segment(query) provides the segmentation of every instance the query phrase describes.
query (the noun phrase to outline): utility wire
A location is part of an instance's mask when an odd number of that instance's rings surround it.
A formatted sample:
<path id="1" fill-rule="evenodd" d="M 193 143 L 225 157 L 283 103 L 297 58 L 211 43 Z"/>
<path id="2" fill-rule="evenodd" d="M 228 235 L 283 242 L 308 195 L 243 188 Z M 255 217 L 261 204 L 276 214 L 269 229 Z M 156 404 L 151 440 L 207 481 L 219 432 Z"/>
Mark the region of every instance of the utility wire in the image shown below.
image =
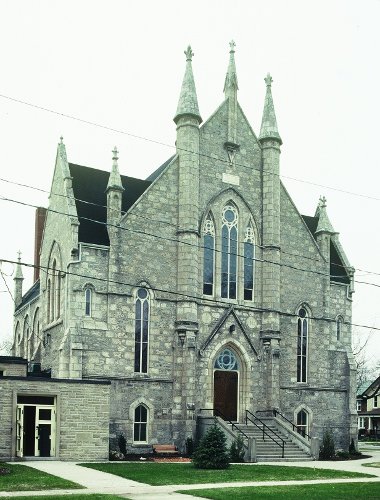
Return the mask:
<path id="1" fill-rule="evenodd" d="M 18 264 L 28 268 L 37 268 L 46 272 L 52 271 L 59 272 L 64 274 L 87 279 L 94 282 L 106 282 L 108 285 L 113 284 L 127 286 L 135 288 L 138 285 L 124 281 L 98 277 L 86 274 L 45 266 L 37 265 L 29 263 L 0 258 L 0 262 L 3 262 L 16 265 Z M 153 292 L 157 292 L 166 294 L 177 297 L 183 300 L 188 299 L 199 301 L 199 303 L 210 303 L 225 307 L 232 305 L 224 300 L 220 300 L 213 298 L 189 294 L 156 287 L 148 285 L 144 285 L 144 288 Z M 278 309 L 264 308 L 255 306 L 248 306 L 242 305 L 241 308 L 244 309 L 257 312 L 270 313 L 276 313 L 285 317 L 298 317 L 298 314 L 280 310 Z M 342 321 L 346 325 L 380 331 L 380 327 L 358 324 L 346 321 Z M 308 319 L 319 321 L 323 321 L 331 323 L 336 323 L 336 318 L 331 318 L 312 316 L 308 316 Z"/>
<path id="2" fill-rule="evenodd" d="M 196 245 L 192 243 L 179 240 L 174 238 L 170 238 L 147 232 L 141 230 L 137 230 L 109 223 L 104 222 L 81 216 L 76 216 L 80 219 L 99 224 L 108 227 L 112 227 L 136 234 L 154 238 L 174 243 L 196 248 L 197 250 L 202 249 L 209 248 L 202 245 Z M 281 267 L 285 267 L 294 270 L 331 278 L 340 278 L 343 276 L 334 276 L 321 271 L 300 268 L 296 266 L 279 262 L 272 261 L 265 259 L 261 259 L 254 257 L 251 259 L 257 262 L 266 263 Z M 29 203 L 7 198 L 0 196 L 0 200 L 34 208 L 38 208 L 37 206 Z M 53 213 L 70 217 L 73 217 L 73 215 L 48 208 L 47 211 Z M 245 259 L 244 255 L 237 253 L 233 253 L 238 257 Z M 222 253 L 222 250 L 214 248 L 214 252 L 218 253 Z M 380 286 L 375 284 L 364 282 L 360 282 L 373 286 Z"/>
<path id="3" fill-rule="evenodd" d="M 43 111 L 77 121 L 89 125 L 107 130 L 151 143 L 186 152 L 217 161 L 228 164 L 231 162 L 224 158 L 214 157 L 210 155 L 181 148 L 156 140 L 122 130 L 95 122 L 57 111 L 6 95 L 0 94 L 1 98 Z M 234 165 L 249 169 L 250 171 L 255 170 L 291 180 L 339 192 L 350 195 L 373 200 L 380 201 L 380 198 L 364 194 L 325 185 L 289 176 L 280 175 L 271 171 L 267 171 L 253 166 L 235 162 Z"/>

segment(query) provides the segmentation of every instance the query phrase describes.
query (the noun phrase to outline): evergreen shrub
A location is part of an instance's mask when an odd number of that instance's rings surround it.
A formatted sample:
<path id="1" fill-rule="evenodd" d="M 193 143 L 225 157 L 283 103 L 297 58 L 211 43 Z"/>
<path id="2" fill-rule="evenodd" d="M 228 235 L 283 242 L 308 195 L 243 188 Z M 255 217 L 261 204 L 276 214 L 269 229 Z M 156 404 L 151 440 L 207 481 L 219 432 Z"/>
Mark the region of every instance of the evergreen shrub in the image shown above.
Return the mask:
<path id="1" fill-rule="evenodd" d="M 195 467 L 201 469 L 225 469 L 229 467 L 229 457 L 226 445 L 226 438 L 222 430 L 214 423 L 205 435 L 200 441 L 199 444 L 193 454 L 192 461 Z"/>
<path id="2" fill-rule="evenodd" d="M 335 446 L 333 438 L 331 431 L 327 430 L 326 430 L 323 435 L 322 445 L 321 445 L 319 453 L 319 459 L 322 460 L 327 460 L 331 459 L 335 457 Z"/>
<path id="3" fill-rule="evenodd" d="M 244 442 L 243 438 L 241 434 L 239 434 L 236 440 L 233 441 L 230 447 L 229 453 L 230 455 L 230 461 L 234 463 L 240 463 L 244 462 L 245 451 Z"/>

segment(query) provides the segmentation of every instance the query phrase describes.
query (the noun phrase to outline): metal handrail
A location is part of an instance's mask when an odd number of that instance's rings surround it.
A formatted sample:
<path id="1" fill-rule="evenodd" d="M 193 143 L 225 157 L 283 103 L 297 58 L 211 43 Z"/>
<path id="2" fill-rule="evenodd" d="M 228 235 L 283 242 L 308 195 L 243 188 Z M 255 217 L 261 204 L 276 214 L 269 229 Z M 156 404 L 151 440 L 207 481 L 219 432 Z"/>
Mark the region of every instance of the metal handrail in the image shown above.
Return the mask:
<path id="1" fill-rule="evenodd" d="M 298 433 L 299 434 L 303 437 L 305 437 L 309 440 L 311 440 L 311 436 L 309 434 L 302 430 L 302 432 L 299 432 L 299 430 L 297 426 L 286 417 L 279 411 L 275 409 L 273 409 L 273 415 L 276 417 L 278 415 L 283 419 L 292 425 L 293 431 Z"/>
<path id="2" fill-rule="evenodd" d="M 198 411 L 212 411 L 218 413 L 218 416 L 221 416 L 223 420 L 227 421 L 231 426 L 232 430 L 235 428 L 240 433 L 248 440 L 248 435 L 243 432 L 237 425 L 226 417 L 219 409 L 213 408 L 202 408 Z"/>
<path id="3" fill-rule="evenodd" d="M 260 429 L 260 427 L 255 421 L 255 420 L 259 421 L 262 426 L 263 436 L 263 440 L 265 440 L 265 435 L 271 439 L 277 445 L 281 447 L 282 451 L 282 458 L 284 458 L 285 441 L 272 429 L 268 426 L 260 419 L 258 417 L 248 410 L 246 410 L 246 425 L 248 420 Z M 269 432 L 275 435 L 281 442 L 279 443 L 276 439 L 271 436 Z M 254 420 L 251 419 L 248 415 L 248 414 L 252 416 Z M 265 430 L 266 427 L 269 431 L 270 432 L 265 431 Z"/>

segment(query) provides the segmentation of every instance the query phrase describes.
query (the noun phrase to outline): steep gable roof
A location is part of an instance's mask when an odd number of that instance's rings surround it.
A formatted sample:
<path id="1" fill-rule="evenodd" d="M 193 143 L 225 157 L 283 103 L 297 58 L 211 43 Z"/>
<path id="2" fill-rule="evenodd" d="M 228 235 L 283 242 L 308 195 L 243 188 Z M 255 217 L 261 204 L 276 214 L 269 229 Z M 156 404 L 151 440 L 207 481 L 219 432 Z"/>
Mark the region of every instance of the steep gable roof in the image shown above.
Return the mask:
<path id="1" fill-rule="evenodd" d="M 29 303 L 37 297 L 39 296 L 40 292 L 40 280 L 37 280 L 27 292 L 23 295 L 21 303 L 20 303 L 16 309 L 16 311 L 20 309 L 24 306 Z"/>
<path id="2" fill-rule="evenodd" d="M 107 219 L 107 206 L 106 189 L 110 174 L 109 172 L 75 164 L 69 163 L 70 173 L 73 179 L 72 183 L 80 225 L 79 228 L 79 242 L 91 243 L 109 246 L 109 239 L 106 225 Z M 122 194 L 122 211 L 126 212 L 142 194 L 152 182 L 121 175 L 122 184 L 125 190 Z"/>

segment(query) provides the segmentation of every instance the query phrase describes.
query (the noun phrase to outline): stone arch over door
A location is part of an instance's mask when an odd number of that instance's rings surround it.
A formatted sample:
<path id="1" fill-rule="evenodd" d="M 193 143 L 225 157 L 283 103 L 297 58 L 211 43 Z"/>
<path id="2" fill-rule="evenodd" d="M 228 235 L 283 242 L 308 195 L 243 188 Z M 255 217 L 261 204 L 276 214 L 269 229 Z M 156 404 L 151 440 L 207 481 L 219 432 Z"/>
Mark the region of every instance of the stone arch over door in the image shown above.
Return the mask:
<path id="1" fill-rule="evenodd" d="M 216 415 L 231 421 L 240 421 L 243 417 L 244 411 L 247 406 L 248 385 L 247 370 L 247 362 L 241 348 L 233 343 L 229 342 L 219 346 L 214 351 L 210 359 L 211 363 L 209 372 L 211 375 L 210 386 L 211 390 L 210 399 Z"/>

